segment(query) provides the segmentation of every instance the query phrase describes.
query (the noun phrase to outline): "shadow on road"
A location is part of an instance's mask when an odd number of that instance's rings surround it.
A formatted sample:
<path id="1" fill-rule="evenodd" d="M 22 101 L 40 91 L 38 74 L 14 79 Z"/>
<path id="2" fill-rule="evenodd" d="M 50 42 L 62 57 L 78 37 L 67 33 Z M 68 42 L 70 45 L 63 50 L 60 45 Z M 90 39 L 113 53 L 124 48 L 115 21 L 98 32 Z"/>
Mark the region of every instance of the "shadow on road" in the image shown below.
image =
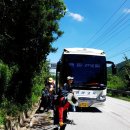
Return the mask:
<path id="1" fill-rule="evenodd" d="M 98 109 L 99 108 L 93 107 L 89 107 L 85 108 L 79 108 L 78 107 L 77 112 L 90 112 L 97 113 L 97 112 L 101 113 L 103 112 Z"/>

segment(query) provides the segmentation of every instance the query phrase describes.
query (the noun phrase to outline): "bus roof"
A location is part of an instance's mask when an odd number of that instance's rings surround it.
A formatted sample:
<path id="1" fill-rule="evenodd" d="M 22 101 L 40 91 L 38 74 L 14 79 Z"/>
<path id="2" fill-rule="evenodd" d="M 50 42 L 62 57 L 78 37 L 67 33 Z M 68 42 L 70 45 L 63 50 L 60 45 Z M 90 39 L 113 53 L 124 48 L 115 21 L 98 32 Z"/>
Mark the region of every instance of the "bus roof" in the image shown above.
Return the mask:
<path id="1" fill-rule="evenodd" d="M 105 52 L 102 50 L 91 48 L 64 48 L 63 54 L 75 54 L 88 55 L 94 55 L 101 56 L 105 56 Z"/>

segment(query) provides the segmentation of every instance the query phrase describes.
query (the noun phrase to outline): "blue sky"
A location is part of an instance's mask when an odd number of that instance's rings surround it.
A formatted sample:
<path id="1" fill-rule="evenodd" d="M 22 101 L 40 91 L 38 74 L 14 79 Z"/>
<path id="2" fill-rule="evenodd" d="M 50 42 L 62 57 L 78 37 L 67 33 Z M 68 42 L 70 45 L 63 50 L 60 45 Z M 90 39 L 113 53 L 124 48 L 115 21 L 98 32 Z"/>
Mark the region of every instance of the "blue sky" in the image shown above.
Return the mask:
<path id="1" fill-rule="evenodd" d="M 64 33 L 57 41 L 53 43 L 53 47 L 59 48 L 58 49 L 56 53 L 52 53 L 48 56 L 48 60 L 52 63 L 56 63 L 60 58 L 62 54 L 64 48 L 78 47 L 85 48 L 92 48 L 101 49 L 105 51 L 107 60 L 110 60 L 115 62 L 116 64 L 124 60 L 123 58 L 125 54 L 129 59 L 130 57 L 130 1 L 128 0 L 64 0 L 64 2 L 67 8 L 67 12 L 64 18 L 63 18 L 59 21 L 60 29 L 65 32 Z"/>

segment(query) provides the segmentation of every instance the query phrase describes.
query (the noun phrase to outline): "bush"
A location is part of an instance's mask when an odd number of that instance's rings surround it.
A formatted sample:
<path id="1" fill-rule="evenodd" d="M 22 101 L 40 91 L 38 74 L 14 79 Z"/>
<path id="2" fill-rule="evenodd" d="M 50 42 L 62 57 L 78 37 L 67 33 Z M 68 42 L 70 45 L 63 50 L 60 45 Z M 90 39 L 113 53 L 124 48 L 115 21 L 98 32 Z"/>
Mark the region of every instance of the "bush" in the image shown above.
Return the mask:
<path id="1" fill-rule="evenodd" d="M 124 89 L 124 85 L 125 85 L 123 81 L 122 79 L 121 81 L 121 78 L 117 76 L 109 76 L 107 84 L 108 84 L 108 88 L 115 89 Z"/>
<path id="2" fill-rule="evenodd" d="M 11 78 L 12 73 L 11 72 L 11 71 L 8 66 L 1 61 L 0 62 L 0 101 L 1 103 L 3 96 L 4 98 L 4 95 L 8 88 L 9 82 Z"/>
<path id="3" fill-rule="evenodd" d="M 1 108 L 0 113 L 0 125 L 3 125 L 5 122 L 5 115 L 3 111 L 2 110 Z"/>
<path id="4" fill-rule="evenodd" d="M 36 102 L 39 98 L 41 96 L 41 92 L 43 88 L 44 90 L 46 78 L 49 77 L 50 74 L 49 69 L 49 63 L 47 62 L 42 62 L 41 65 L 41 71 L 39 73 L 35 73 L 33 80 L 32 95 L 32 103 Z"/>
<path id="5" fill-rule="evenodd" d="M 46 78 L 50 76 L 49 69 L 49 63 L 46 62 L 41 64 L 41 71 L 34 74 L 34 78 L 32 80 L 33 85 L 32 86 L 32 91 L 31 98 L 29 98 L 26 100 L 27 102 L 21 105 L 21 104 L 16 103 L 13 99 L 9 99 L 5 97 L 5 93 L 9 88 L 9 84 L 11 79 L 12 81 L 12 75 L 16 73 L 18 71 L 18 67 L 17 66 L 13 66 L 9 68 L 9 67 L 1 62 L 0 63 L 0 69 L 2 80 L 1 79 L 2 88 L 3 88 L 1 101 L 0 106 L 0 124 L 4 124 L 6 118 L 4 117 L 9 116 L 18 117 L 19 114 L 24 111 L 27 111 L 32 108 L 32 105 L 37 102 L 38 102 L 40 95 L 41 97 L 41 92 L 44 87 L 45 87 L 44 83 L 46 80 Z"/>

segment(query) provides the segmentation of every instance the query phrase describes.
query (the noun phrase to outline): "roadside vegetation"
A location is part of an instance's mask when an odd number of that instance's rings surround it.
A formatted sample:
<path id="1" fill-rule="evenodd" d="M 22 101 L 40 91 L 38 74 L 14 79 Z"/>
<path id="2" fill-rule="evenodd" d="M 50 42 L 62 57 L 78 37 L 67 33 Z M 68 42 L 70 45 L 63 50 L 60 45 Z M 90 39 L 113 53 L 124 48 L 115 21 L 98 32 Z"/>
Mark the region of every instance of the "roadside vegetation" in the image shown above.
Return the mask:
<path id="1" fill-rule="evenodd" d="M 38 100 L 41 95 L 41 89 L 44 88 L 44 82 L 50 74 L 49 69 L 49 62 L 47 62 L 47 57 L 50 53 L 54 53 L 57 49 L 52 46 L 53 42 L 57 40 L 64 32 L 60 30 L 59 23 L 60 19 L 65 16 L 66 8 L 62 0 L 46 1 L 48 0 L 34 0 L 28 1 L 24 0 L 22 1 L 17 0 L 13 1 L 1 1 L 0 4 L 0 125 L 5 123 L 6 116 L 18 116 L 19 113 L 23 111 L 29 110 L 32 106 Z"/>
<path id="2" fill-rule="evenodd" d="M 108 73 L 109 71 L 108 76 L 108 95 L 114 97 L 129 101 L 130 101 L 130 61 L 127 57 L 126 55 L 124 58 L 124 61 L 118 64 L 117 65 L 117 73 L 116 75 L 112 75 L 109 69 L 108 67 Z"/>

